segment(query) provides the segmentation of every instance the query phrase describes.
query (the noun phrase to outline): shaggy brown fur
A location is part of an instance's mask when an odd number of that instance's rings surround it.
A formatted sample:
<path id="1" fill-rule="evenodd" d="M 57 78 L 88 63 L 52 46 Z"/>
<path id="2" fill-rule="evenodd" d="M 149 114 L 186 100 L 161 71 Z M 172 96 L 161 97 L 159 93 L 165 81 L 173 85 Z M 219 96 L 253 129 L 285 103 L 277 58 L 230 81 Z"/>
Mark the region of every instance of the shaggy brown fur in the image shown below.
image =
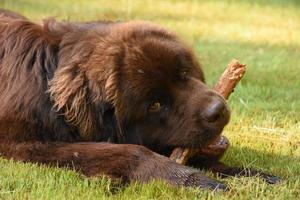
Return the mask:
<path id="1" fill-rule="evenodd" d="M 191 50 L 179 41 L 175 35 L 161 28 L 145 22 L 111 23 L 101 22 L 79 23 L 57 22 L 51 19 L 47 20 L 41 25 L 30 22 L 25 18 L 9 11 L 1 11 L 0 18 L 0 152 L 3 157 L 19 160 L 72 168 L 88 176 L 106 175 L 127 182 L 138 180 L 145 182 L 155 178 L 166 180 L 172 184 L 198 187 L 225 188 L 223 184 L 204 176 L 201 172 L 189 167 L 178 165 L 167 158 L 158 154 L 168 155 L 169 150 L 176 146 L 187 147 L 204 147 L 217 138 L 229 120 L 229 111 L 224 100 L 205 85 L 203 74 Z"/>

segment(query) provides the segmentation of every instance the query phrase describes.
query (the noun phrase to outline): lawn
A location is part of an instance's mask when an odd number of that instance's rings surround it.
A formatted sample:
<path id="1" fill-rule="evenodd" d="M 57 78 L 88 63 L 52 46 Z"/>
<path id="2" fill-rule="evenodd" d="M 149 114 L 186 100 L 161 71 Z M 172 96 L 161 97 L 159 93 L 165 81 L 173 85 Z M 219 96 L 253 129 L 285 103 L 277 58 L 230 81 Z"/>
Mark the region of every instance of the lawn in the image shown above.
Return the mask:
<path id="1" fill-rule="evenodd" d="M 54 16 L 58 19 L 77 20 L 77 21 L 101 19 L 116 20 L 148 20 L 161 25 L 175 32 L 185 41 L 194 48 L 199 59 L 203 66 L 208 84 L 212 85 L 232 58 L 237 58 L 248 66 L 246 75 L 229 100 L 232 111 L 232 118 L 224 133 L 231 141 L 231 146 L 223 159 L 226 164 L 258 168 L 282 177 L 282 183 L 275 185 L 268 185 L 258 178 L 229 178 L 223 180 L 232 188 L 227 192 L 215 192 L 185 188 L 175 188 L 158 181 L 145 185 L 137 184 L 132 184 L 127 187 L 118 187 L 105 178 L 87 179 L 71 171 L 53 168 L 42 167 L 32 164 L 17 163 L 0 158 L 0 199 L 300 199 L 300 2 L 296 0 L 292 1 L 284 0 L 187 0 L 171 0 L 167 1 L 159 0 L 104 0 L 100 1 L 92 0 L 87 1 L 81 0 L 0 0 L 0 8 L 7 8 L 21 13 L 33 20 L 38 21 L 49 16 Z"/>

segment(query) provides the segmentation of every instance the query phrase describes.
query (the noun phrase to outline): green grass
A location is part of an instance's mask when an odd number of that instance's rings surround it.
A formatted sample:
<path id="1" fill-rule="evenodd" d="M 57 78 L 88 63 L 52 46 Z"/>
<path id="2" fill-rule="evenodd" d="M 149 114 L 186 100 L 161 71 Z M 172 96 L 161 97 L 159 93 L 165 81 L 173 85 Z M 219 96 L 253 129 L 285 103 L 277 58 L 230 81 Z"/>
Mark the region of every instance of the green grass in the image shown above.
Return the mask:
<path id="1" fill-rule="evenodd" d="M 248 65 L 247 73 L 230 99 L 232 118 L 224 133 L 230 140 L 232 144 L 224 158 L 225 162 L 231 165 L 238 165 L 248 167 L 255 167 L 283 177 L 284 181 L 277 185 L 268 185 L 257 178 L 231 178 L 224 180 L 232 189 L 228 192 L 214 192 L 182 188 L 175 188 L 157 181 L 146 185 L 134 184 L 127 187 L 120 187 L 113 184 L 107 179 L 87 179 L 73 172 L 4 160 L 0 158 L 0 199 L 178 199 L 300 199 L 300 2 L 296 0 L 292 1 L 282 0 L 223 0 L 212 0 L 208 1 L 194 0 L 177 1 L 123 0 L 98 1 L 70 0 L 0 0 L 0 6 L 9 9 L 22 13 L 32 19 L 37 21 L 49 16 L 55 16 L 59 19 L 80 20 L 106 19 L 115 20 L 149 20 L 172 30 L 195 49 L 205 71 L 209 86 L 213 84 L 232 58 L 237 58 Z"/>

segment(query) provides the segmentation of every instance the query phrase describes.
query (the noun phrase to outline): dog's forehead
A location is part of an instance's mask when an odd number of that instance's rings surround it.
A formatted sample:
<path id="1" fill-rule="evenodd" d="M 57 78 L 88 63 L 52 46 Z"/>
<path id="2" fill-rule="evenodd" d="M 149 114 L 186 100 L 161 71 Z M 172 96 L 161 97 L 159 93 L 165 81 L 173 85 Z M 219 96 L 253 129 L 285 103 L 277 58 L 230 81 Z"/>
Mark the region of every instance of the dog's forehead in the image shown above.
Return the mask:
<path id="1" fill-rule="evenodd" d="M 184 70 L 192 67 L 189 61 L 178 55 L 168 55 L 163 52 L 162 55 L 149 56 L 148 58 L 146 53 L 137 60 L 134 59 L 130 61 L 127 61 L 125 68 L 123 76 L 123 80 L 127 82 L 122 86 L 127 87 L 123 90 L 141 99 L 145 99 L 149 97 L 154 95 L 154 93 L 170 93 L 176 86 L 181 81 L 179 77 L 181 72 L 180 70 Z"/>
<path id="2" fill-rule="evenodd" d="M 177 75 L 182 69 L 187 70 L 193 68 L 193 59 L 191 54 L 188 49 L 186 49 L 180 45 L 177 41 L 162 40 L 156 39 L 152 39 L 143 41 L 135 46 L 131 46 L 131 48 L 127 48 L 125 59 L 125 67 L 127 72 L 133 74 L 139 74 L 145 77 L 150 77 L 156 79 L 162 78 L 165 79 L 166 77 L 171 78 Z"/>
<path id="3" fill-rule="evenodd" d="M 182 72 L 189 71 L 193 74 L 202 74 L 202 73 L 199 67 L 191 50 L 175 38 L 164 38 L 155 36 L 155 37 L 138 38 L 131 42 L 125 44 L 125 49 L 123 67 L 123 76 L 127 86 L 127 90 L 138 95 L 143 94 L 147 95 L 153 91 L 157 90 L 163 90 L 167 91 L 171 88 L 173 88 L 182 81 L 180 77 Z M 199 77 L 199 75 L 195 75 L 195 77 Z"/>

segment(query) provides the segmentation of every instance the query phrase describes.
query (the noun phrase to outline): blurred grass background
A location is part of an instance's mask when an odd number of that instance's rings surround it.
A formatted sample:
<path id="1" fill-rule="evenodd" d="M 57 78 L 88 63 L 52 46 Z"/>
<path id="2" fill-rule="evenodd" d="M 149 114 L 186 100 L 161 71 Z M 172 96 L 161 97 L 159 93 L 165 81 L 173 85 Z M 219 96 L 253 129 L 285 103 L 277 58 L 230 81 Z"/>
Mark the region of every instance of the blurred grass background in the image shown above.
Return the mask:
<path id="1" fill-rule="evenodd" d="M 255 167 L 283 177 L 284 181 L 280 185 L 271 186 L 256 178 L 231 178 L 223 180 L 232 187 L 231 191 L 214 193 L 207 191 L 182 188 L 174 188 L 157 181 L 147 185 L 133 184 L 128 187 L 117 187 L 106 179 L 86 179 L 72 172 L 59 169 L 52 169 L 0 159 L 0 199 L 156 199 L 300 199 L 300 0 L 163 0 L 98 0 L 75 0 L 0 0 L 0 8 L 6 8 L 20 13 L 37 22 L 49 16 L 53 16 L 60 20 L 83 21 L 99 19 L 128 21 L 129 20 L 147 20 L 161 25 L 175 32 L 195 50 L 198 57 L 203 66 L 208 84 L 213 85 L 231 59 L 236 58 L 247 65 L 247 73 L 229 100 L 232 111 L 232 117 L 230 125 L 226 127 L 224 134 L 229 137 L 232 144 L 224 159 L 227 164 L 249 167 Z"/>

